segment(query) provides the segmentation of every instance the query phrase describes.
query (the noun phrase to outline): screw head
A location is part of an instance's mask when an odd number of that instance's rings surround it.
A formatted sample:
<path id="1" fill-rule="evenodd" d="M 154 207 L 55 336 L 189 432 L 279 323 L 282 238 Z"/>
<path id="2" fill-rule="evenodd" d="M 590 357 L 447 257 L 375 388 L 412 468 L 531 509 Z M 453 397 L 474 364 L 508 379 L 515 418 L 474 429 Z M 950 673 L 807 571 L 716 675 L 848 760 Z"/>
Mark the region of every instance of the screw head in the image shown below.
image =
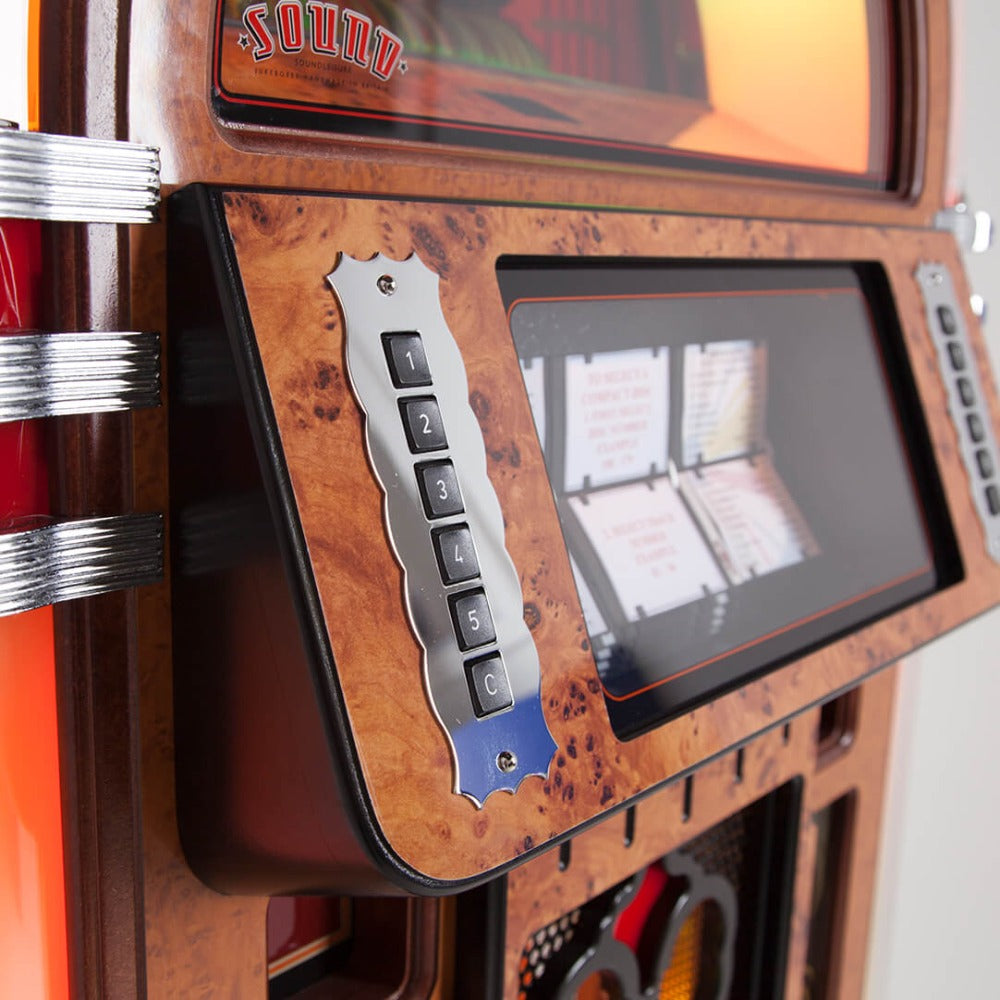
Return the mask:
<path id="1" fill-rule="evenodd" d="M 501 772 L 508 774 L 516 770 L 518 764 L 516 755 L 512 752 L 508 750 L 504 750 L 498 754 L 496 761 L 496 765 Z"/>
<path id="2" fill-rule="evenodd" d="M 395 279 L 392 275 L 384 274 L 378 278 L 376 283 L 379 290 L 383 295 L 390 296 L 397 290 L 397 284 Z"/>

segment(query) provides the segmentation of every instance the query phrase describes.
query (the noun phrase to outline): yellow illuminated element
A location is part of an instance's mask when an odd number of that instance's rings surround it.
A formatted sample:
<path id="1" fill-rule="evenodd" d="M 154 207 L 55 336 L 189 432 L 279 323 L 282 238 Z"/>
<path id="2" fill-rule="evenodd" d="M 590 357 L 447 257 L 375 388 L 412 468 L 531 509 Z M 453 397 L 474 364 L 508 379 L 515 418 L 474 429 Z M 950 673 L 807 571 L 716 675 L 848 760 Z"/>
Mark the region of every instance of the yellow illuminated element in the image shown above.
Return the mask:
<path id="1" fill-rule="evenodd" d="M 698 0 L 711 110 L 676 136 L 671 144 L 677 148 L 729 157 L 765 160 L 859 174 L 869 173 L 871 161 L 869 143 L 872 86 L 868 12 L 865 0 L 773 0 L 763 3 L 748 3 L 744 0 Z"/>
<path id="2" fill-rule="evenodd" d="M 30 131 L 39 130 L 40 112 L 40 14 L 41 0 L 27 0 L 28 16 L 27 47 L 27 83 L 28 117 L 27 126 Z"/>
<path id="3" fill-rule="evenodd" d="M 661 980 L 659 988 L 659 1000 L 692 1000 L 695 996 L 698 985 L 705 917 L 705 904 L 702 904 L 685 920 L 678 933 L 669 967 Z"/>

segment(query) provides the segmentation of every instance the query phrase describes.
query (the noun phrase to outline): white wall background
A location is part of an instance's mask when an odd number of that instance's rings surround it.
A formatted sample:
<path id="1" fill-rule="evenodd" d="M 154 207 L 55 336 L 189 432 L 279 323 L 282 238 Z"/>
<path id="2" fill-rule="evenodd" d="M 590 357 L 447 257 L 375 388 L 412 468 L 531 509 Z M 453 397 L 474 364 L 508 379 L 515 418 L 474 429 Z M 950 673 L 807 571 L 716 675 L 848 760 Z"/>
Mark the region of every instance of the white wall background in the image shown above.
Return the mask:
<path id="1" fill-rule="evenodd" d="M 975 1000 L 1000 997 L 1000 640 L 1000 611 L 992 613 L 912 657 L 903 668 L 867 978 L 866 1000 Z M 990 0 L 953 1 L 953 57 L 956 62 L 953 177 L 973 208 L 986 210 L 1000 223 L 1000 111 L 997 104 L 1000 75 L 1000 7 Z M 983 324 L 996 372 L 1000 367 L 1000 246 L 969 261 L 967 269 L 972 286 L 993 307 Z"/>

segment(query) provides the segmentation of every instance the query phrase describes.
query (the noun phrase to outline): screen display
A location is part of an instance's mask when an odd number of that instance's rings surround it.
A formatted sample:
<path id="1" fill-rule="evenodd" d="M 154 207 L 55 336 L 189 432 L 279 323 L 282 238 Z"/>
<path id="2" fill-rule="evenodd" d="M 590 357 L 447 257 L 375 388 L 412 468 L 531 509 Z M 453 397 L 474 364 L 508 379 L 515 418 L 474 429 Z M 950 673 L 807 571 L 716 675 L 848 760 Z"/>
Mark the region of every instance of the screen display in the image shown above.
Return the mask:
<path id="1" fill-rule="evenodd" d="M 890 0 L 773 0 L 766 5 L 724 0 L 362 0 L 343 5 L 317 0 L 217 0 L 213 87 L 216 109 L 224 119 L 445 143 L 484 146 L 622 162 L 690 164 L 706 169 L 785 175 L 879 189 L 891 186 L 895 157 L 897 62 L 901 47 Z"/>
<path id="2" fill-rule="evenodd" d="M 499 269 L 511 327 L 609 713 L 618 736 L 633 735 L 818 644 L 935 589 L 938 581 L 933 550 L 887 371 L 886 349 L 858 271 L 848 266 L 566 268 L 510 262 Z"/>

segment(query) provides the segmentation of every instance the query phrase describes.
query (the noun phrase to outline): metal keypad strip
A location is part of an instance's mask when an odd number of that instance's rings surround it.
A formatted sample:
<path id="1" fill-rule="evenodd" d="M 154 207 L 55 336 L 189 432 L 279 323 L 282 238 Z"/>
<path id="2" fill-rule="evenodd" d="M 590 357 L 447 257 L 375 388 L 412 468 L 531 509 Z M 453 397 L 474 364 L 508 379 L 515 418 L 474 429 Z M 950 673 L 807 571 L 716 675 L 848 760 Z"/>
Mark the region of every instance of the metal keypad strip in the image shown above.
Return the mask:
<path id="1" fill-rule="evenodd" d="M 423 649 L 424 680 L 436 715 L 452 746 L 455 790 L 480 806 L 494 790 L 514 792 L 525 776 L 546 774 L 556 747 L 541 711 L 539 656 L 524 620 L 520 579 L 505 547 L 502 511 L 486 470 L 486 453 L 478 422 L 468 402 L 468 385 L 462 356 L 441 312 L 438 290 L 439 277 L 414 254 L 401 263 L 379 255 L 362 262 L 344 254 L 327 278 L 343 308 L 348 377 L 364 413 L 367 450 L 385 497 L 384 514 L 393 549 L 404 570 L 407 614 Z M 479 571 L 475 578 L 451 584 L 444 581 L 435 547 L 435 531 L 466 525 L 474 541 Z M 406 400 L 434 398 L 440 415 L 444 445 L 425 455 L 412 446 L 413 430 L 405 427 Z M 393 370 L 392 336 L 417 334 L 431 382 L 422 376 L 406 386 Z M 481 611 L 488 605 L 490 620 L 481 645 L 471 645 L 478 630 L 470 617 L 463 635 L 456 634 L 455 607 L 486 623 Z M 444 482 L 445 499 L 432 492 L 439 478 Z M 499 693 L 495 702 L 477 694 L 477 689 Z M 499 671 L 496 685 L 484 679 L 489 670 Z M 460 603 L 472 594 L 483 595 L 483 602 Z M 406 356 L 397 344 L 397 359 Z"/>
<path id="2" fill-rule="evenodd" d="M 986 537 L 986 548 L 992 558 L 1000 563 L 1000 484 L 997 443 L 988 412 L 962 309 L 958 304 L 950 274 L 942 264 L 925 262 L 916 269 L 915 277 L 923 295 L 927 323 L 936 347 L 939 365 L 947 393 L 949 410 L 958 438 L 960 450 L 969 479 L 971 496 Z"/>
<path id="3" fill-rule="evenodd" d="M 158 406 L 160 397 L 160 337 L 154 333 L 116 332 L 68 333 L 26 333 L 0 337 L 0 422 Z"/>

